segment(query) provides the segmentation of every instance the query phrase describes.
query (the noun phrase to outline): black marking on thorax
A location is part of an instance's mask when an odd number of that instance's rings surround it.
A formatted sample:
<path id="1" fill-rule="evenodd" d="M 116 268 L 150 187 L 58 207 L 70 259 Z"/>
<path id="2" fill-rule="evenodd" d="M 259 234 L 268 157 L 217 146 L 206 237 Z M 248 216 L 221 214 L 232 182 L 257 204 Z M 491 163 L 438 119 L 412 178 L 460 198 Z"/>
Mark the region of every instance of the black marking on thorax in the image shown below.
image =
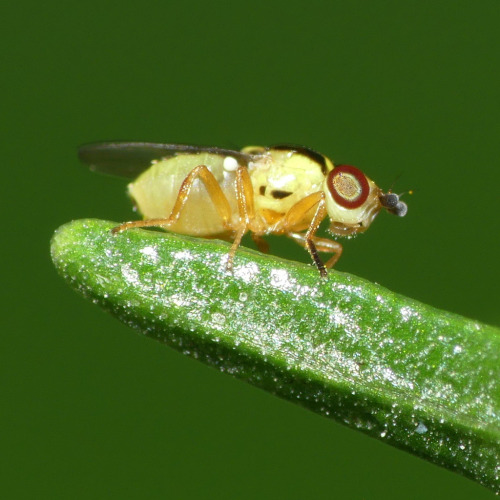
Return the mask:
<path id="1" fill-rule="evenodd" d="M 282 199 L 287 197 L 293 194 L 293 193 L 289 191 L 277 190 L 272 190 L 271 193 L 272 197 L 276 199 Z"/>
<path id="2" fill-rule="evenodd" d="M 325 157 L 320 153 L 306 147 L 286 144 L 281 144 L 270 147 L 270 149 L 279 150 L 289 150 L 294 151 L 307 157 L 316 163 L 319 164 L 322 172 L 325 177 L 328 173 L 328 169 Z"/>

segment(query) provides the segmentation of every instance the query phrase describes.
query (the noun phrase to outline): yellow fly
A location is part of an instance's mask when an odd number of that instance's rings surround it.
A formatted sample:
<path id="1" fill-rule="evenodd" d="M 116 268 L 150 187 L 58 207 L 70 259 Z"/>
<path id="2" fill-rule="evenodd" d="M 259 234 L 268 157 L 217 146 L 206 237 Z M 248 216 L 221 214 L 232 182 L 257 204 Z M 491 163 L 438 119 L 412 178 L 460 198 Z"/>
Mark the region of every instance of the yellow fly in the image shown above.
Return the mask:
<path id="1" fill-rule="evenodd" d="M 134 142 L 108 142 L 85 145 L 79 149 L 79 158 L 94 170 L 109 174 L 135 178 L 128 186 L 128 191 L 145 220 L 124 223 L 112 230 L 116 233 L 132 228 L 154 226 L 179 233 L 210 238 L 220 238 L 232 241 L 227 267 L 231 270 L 236 251 L 244 234 L 249 230 L 260 251 L 267 252 L 269 247 L 262 237 L 268 234 L 283 234 L 291 238 L 308 250 L 322 277 L 327 275 L 326 270 L 336 263 L 342 252 L 342 245 L 335 241 L 314 235 L 327 214 L 331 221 L 329 232 L 338 236 L 354 235 L 365 231 L 382 208 L 400 217 L 407 214 L 407 206 L 394 192 L 385 193 L 358 168 L 348 165 L 334 166 L 332 161 L 325 156 L 305 147 L 282 145 L 267 147 L 245 147 L 241 152 L 212 147 Z M 319 257 L 318 251 L 334 254 L 324 265 Z"/>

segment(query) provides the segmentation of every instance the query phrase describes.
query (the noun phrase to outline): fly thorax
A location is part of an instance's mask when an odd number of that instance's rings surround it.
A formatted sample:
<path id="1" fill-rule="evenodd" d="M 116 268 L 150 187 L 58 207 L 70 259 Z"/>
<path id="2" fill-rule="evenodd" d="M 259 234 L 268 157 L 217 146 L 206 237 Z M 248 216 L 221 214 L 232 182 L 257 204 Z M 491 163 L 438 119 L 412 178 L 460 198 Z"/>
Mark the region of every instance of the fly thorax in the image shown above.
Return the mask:
<path id="1" fill-rule="evenodd" d="M 285 213 L 295 204 L 306 196 L 320 190 L 324 177 L 318 164 L 305 156 L 291 151 L 271 151 L 263 160 L 250 166 L 249 171 L 253 185 L 256 209 L 266 209 L 281 213 Z"/>

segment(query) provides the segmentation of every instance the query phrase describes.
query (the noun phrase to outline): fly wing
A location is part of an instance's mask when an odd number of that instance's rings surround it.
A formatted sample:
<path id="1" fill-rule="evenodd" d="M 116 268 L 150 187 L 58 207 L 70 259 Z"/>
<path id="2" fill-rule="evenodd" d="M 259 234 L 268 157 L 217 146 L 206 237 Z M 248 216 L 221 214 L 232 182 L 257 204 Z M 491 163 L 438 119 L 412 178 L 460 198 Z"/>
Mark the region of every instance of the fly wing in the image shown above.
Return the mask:
<path id="1" fill-rule="evenodd" d="M 209 153 L 224 156 L 231 156 L 237 159 L 240 165 L 247 165 L 253 156 L 242 152 L 213 147 L 208 147 L 188 145 L 136 142 L 102 142 L 83 145 L 78 150 L 79 159 L 89 166 L 91 170 L 110 175 L 130 178 L 134 178 L 151 166 L 152 162 L 182 154 L 190 154 Z"/>

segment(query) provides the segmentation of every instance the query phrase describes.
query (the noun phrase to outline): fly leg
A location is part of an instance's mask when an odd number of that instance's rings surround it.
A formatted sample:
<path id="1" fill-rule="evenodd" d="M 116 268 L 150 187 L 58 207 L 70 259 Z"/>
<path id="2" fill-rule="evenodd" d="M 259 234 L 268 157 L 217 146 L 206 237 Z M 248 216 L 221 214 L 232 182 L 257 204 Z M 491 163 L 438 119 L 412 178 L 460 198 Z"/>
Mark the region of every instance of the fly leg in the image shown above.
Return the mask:
<path id="1" fill-rule="evenodd" d="M 229 253 L 227 263 L 227 270 L 232 270 L 234 258 L 236 251 L 241 243 L 242 238 L 248 229 L 255 216 L 254 207 L 254 196 L 252 183 L 246 167 L 239 167 L 236 173 L 236 194 L 239 218 L 239 225 L 236 229 L 236 233 L 231 247 Z"/>
<path id="2" fill-rule="evenodd" d="M 160 227 L 167 228 L 177 222 L 188 199 L 191 188 L 196 178 L 200 178 L 207 190 L 211 200 L 220 216 L 225 226 L 230 230 L 231 208 L 228 201 L 215 177 L 209 169 L 204 165 L 199 165 L 192 170 L 184 180 L 181 186 L 169 218 L 161 218 L 128 222 L 120 225 L 112 229 L 112 233 L 118 233 L 132 228 L 145 227 Z"/>
<path id="3" fill-rule="evenodd" d="M 291 207 L 280 223 L 277 231 L 290 235 L 304 227 L 305 222 L 309 216 L 308 213 L 315 208 L 314 214 L 311 218 L 305 235 L 300 235 L 303 239 L 303 245 L 308 251 L 322 278 L 327 276 L 326 269 L 318 254 L 318 250 L 316 246 L 315 242 L 321 242 L 315 236 L 316 231 L 327 213 L 325 202 L 325 196 L 323 192 L 316 192 L 304 198 Z"/>
<path id="4" fill-rule="evenodd" d="M 313 236 L 312 239 L 315 245 L 318 252 L 330 253 L 334 254 L 324 265 L 326 269 L 330 269 L 339 259 L 342 253 L 343 248 L 341 244 L 335 241 L 330 239 Z M 295 241 L 300 245 L 306 249 L 306 235 L 301 233 L 291 232 L 286 235 Z"/>
<path id="5" fill-rule="evenodd" d="M 269 253 L 270 248 L 269 247 L 269 243 L 262 238 L 261 236 L 254 233 L 251 234 L 252 239 L 255 243 L 256 244 L 259 251 L 263 253 Z"/>

